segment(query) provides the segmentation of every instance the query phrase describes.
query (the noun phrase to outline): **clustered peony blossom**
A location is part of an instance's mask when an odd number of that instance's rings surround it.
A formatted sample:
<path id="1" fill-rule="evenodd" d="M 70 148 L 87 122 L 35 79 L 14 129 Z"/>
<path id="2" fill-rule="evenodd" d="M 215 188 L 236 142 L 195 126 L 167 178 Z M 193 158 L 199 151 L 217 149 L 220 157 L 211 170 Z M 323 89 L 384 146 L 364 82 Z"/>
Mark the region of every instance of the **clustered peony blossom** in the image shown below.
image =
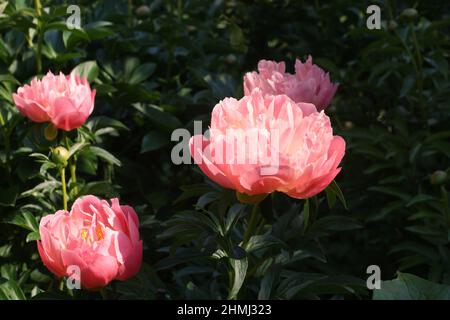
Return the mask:
<path id="1" fill-rule="evenodd" d="M 211 179 L 226 188 L 237 190 L 241 194 L 252 196 L 262 196 L 278 191 L 299 199 L 309 198 L 324 190 L 341 170 L 339 166 L 345 152 L 345 141 L 339 136 L 334 136 L 329 117 L 322 111 L 329 105 L 338 85 L 331 83 L 329 75 L 312 63 L 311 57 L 304 63 L 297 59 L 295 66 L 296 74 L 285 73 L 285 63 L 261 60 L 258 65 L 258 72 L 247 73 L 244 78 L 244 95 L 243 99 L 225 98 L 213 108 L 209 135 L 196 135 L 190 139 L 190 154 L 203 172 Z M 87 289 L 93 289 L 105 286 L 113 280 L 126 280 L 138 272 L 142 263 L 143 244 L 139 237 L 139 219 L 132 207 L 119 204 L 118 199 L 112 199 L 111 204 L 94 196 L 84 196 L 75 201 L 70 212 L 61 210 L 41 218 L 39 229 L 41 240 L 37 242 L 38 250 L 44 265 L 58 277 L 71 276 L 76 278 L 77 274 L 68 273 L 73 265 L 80 268 L 80 284 Z M 91 89 L 85 78 L 81 79 L 74 74 L 56 76 L 49 72 L 41 80 L 33 79 L 30 85 L 19 88 L 13 99 L 20 113 L 36 122 L 50 121 L 55 127 L 68 131 L 80 127 L 92 112 L 94 105 L 95 91 Z"/>
<path id="2" fill-rule="evenodd" d="M 70 212 L 60 210 L 53 214 L 45 216 L 41 219 L 39 229 L 41 240 L 37 243 L 40 256 L 46 267 L 58 277 L 69 276 L 76 277 L 76 275 L 68 274 L 68 267 L 75 265 L 80 268 L 81 285 L 85 288 L 90 289 L 103 287 L 113 280 L 125 280 L 133 276 L 139 271 L 142 261 L 142 242 L 139 238 L 139 224 L 137 215 L 132 207 L 124 205 L 120 205 L 118 199 L 112 199 L 111 204 L 94 196 L 85 196 L 76 200 Z"/>
<path id="3" fill-rule="evenodd" d="M 281 94 L 285 94 L 296 102 L 305 102 L 314 104 L 319 111 L 324 110 L 330 103 L 339 85 L 331 83 L 329 74 L 325 72 L 318 66 L 313 64 L 310 55 L 305 63 L 297 59 L 295 65 L 295 74 L 285 73 L 285 62 L 280 62 L 261 60 L 258 64 L 258 72 L 250 72 L 245 74 L 244 79 L 244 91 L 245 95 L 249 95 L 255 88 L 259 88 L 266 94 L 274 95 Z"/>
<path id="4" fill-rule="evenodd" d="M 286 95 L 269 95 L 257 89 L 241 99 L 227 98 L 219 102 L 213 109 L 208 139 L 202 135 L 191 137 L 190 144 L 191 155 L 204 173 L 211 179 L 226 188 L 234 189 L 248 195 L 267 194 L 276 191 L 283 192 L 294 198 L 304 199 L 315 195 L 325 189 L 340 171 L 339 164 L 345 153 L 345 142 L 340 136 L 333 136 L 333 131 L 328 117 L 323 111 L 318 112 L 312 103 L 296 103 Z"/>
<path id="5" fill-rule="evenodd" d="M 57 128 L 69 131 L 77 128 L 84 124 L 87 119 L 92 112 L 94 107 L 95 90 L 91 90 L 90 86 L 86 79 L 82 79 L 72 72 L 69 76 L 63 74 L 55 75 L 49 71 L 41 80 L 34 78 L 30 84 L 19 88 L 13 96 L 14 101 L 19 111 L 31 120 L 35 122 L 50 122 Z"/>

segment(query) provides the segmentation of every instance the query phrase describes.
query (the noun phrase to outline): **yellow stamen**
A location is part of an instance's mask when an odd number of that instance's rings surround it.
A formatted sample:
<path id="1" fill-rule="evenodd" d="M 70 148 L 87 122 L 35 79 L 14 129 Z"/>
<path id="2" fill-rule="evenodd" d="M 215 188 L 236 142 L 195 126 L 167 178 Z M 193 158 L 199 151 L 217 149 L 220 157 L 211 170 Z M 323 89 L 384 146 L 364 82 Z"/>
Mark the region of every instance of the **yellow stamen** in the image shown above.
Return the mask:
<path id="1" fill-rule="evenodd" d="M 100 240 L 104 239 L 104 234 L 102 229 L 101 226 L 97 226 L 96 229 L 97 239 Z"/>

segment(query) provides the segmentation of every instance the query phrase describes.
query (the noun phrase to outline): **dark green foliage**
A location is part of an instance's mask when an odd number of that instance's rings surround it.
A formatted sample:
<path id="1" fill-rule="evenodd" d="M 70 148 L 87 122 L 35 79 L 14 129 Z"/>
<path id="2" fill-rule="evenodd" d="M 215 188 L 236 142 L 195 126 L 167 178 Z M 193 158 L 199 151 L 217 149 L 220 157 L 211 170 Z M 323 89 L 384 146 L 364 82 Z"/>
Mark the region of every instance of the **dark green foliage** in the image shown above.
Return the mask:
<path id="1" fill-rule="evenodd" d="M 68 73 L 75 68 L 97 91 L 94 113 L 80 131 L 66 134 L 70 156 L 78 159 L 79 176 L 76 189 L 69 181 L 70 200 L 87 193 L 109 198 L 118 196 L 138 211 L 144 245 L 144 264 L 138 275 L 125 283 L 115 282 L 107 287 L 108 298 L 120 299 L 237 299 L 347 299 L 448 298 L 450 281 L 450 179 L 441 173 L 450 174 L 450 5 L 437 1 L 423 1 L 415 7 L 419 16 L 407 20 L 402 11 L 418 3 L 411 1 L 205 1 L 200 0 L 184 1 L 76 1 L 81 8 L 82 29 L 68 30 L 65 1 L 41 1 L 45 9 L 38 18 L 32 1 L 20 0 L 0 5 L 0 116 L 0 299 L 79 299 L 101 298 L 97 292 L 59 290 L 59 283 L 44 267 L 36 250 L 39 218 L 62 208 L 59 175 L 48 150 L 64 137 L 48 142 L 44 136 L 45 124 L 31 123 L 17 112 L 11 96 L 18 86 L 47 71 Z M 169 154 L 176 141 L 170 141 L 171 132 L 178 127 L 193 131 L 193 120 L 208 121 L 213 106 L 226 96 L 241 97 L 243 73 L 256 69 L 259 59 L 285 60 L 291 72 L 296 57 L 304 59 L 311 53 L 314 62 L 330 72 L 332 80 L 341 84 L 328 111 L 336 134 L 343 136 L 347 145 L 341 173 L 325 192 L 304 202 L 278 193 L 268 196 L 255 211 L 257 234 L 242 243 L 253 210 L 250 205 L 237 204 L 235 192 L 221 188 L 206 179 L 195 165 L 174 165 Z M 398 279 L 382 283 L 382 290 L 373 295 L 366 287 L 368 265 L 380 265 L 382 280 Z M 366 29 L 366 7 L 377 3 L 381 8 L 382 30 Z M 74 144 L 77 133 L 82 143 Z"/>

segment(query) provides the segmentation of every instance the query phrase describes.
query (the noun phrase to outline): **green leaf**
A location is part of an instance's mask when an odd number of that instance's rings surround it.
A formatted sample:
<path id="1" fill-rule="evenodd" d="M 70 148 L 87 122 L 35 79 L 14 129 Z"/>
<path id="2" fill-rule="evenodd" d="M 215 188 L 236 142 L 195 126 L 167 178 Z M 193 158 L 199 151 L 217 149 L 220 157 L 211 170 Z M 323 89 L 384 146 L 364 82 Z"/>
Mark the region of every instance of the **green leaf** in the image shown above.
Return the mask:
<path id="1" fill-rule="evenodd" d="M 382 193 L 394 196 L 395 197 L 397 197 L 405 201 L 409 201 L 410 197 L 410 195 L 395 188 L 391 187 L 384 187 L 377 186 L 373 187 L 369 187 L 368 190 Z"/>
<path id="2" fill-rule="evenodd" d="M 86 126 L 90 128 L 94 132 L 98 131 L 98 130 L 111 127 L 115 129 L 122 130 L 128 130 L 130 129 L 121 122 L 116 119 L 114 119 L 104 116 L 95 116 L 97 117 L 92 117 L 87 121 Z"/>
<path id="3" fill-rule="evenodd" d="M 28 242 L 35 241 L 40 239 L 40 235 L 39 232 L 35 232 L 33 231 L 28 234 L 26 238 L 26 242 Z"/>
<path id="4" fill-rule="evenodd" d="M 78 197 L 82 195 L 89 195 L 89 194 L 106 197 L 109 198 L 117 197 L 118 193 L 110 182 L 106 181 L 95 181 L 86 184 L 82 188 L 77 195 Z"/>
<path id="5" fill-rule="evenodd" d="M 32 189 L 28 190 L 24 192 L 20 195 L 21 198 L 26 197 L 32 196 L 36 196 L 36 194 L 43 193 L 49 193 L 58 188 L 61 186 L 61 182 L 53 180 L 49 181 L 45 181 L 37 185 Z"/>
<path id="6" fill-rule="evenodd" d="M 90 82 L 94 81 L 97 77 L 98 75 L 99 69 L 96 61 L 87 61 L 80 64 L 73 69 L 72 72 L 75 72 L 78 76 L 82 78 L 86 78 Z"/>
<path id="7" fill-rule="evenodd" d="M 400 91 L 400 98 L 401 98 L 407 95 L 413 87 L 415 83 L 415 76 L 413 75 L 409 75 L 404 78 L 401 90 Z"/>
<path id="8" fill-rule="evenodd" d="M 386 281 L 381 281 L 381 289 L 373 291 L 373 300 L 450 300 L 450 286 L 436 283 L 426 280 L 411 274 L 397 272 L 397 279 Z"/>
<path id="9" fill-rule="evenodd" d="M 225 233 L 231 232 L 238 221 L 245 213 L 244 209 L 246 206 L 242 204 L 238 203 L 232 206 L 228 211 L 225 223 Z"/>
<path id="10" fill-rule="evenodd" d="M 11 250 L 13 246 L 12 242 L 11 244 L 6 244 L 2 246 L 0 246 L 0 258 L 8 258 L 11 254 Z"/>
<path id="11" fill-rule="evenodd" d="M 146 115 L 150 121 L 151 121 L 156 125 L 169 131 L 182 127 L 182 124 L 178 118 L 167 112 L 166 112 L 161 108 L 155 105 L 145 105 L 137 103 L 133 105 L 136 109 Z"/>
<path id="12" fill-rule="evenodd" d="M 248 253 L 252 252 L 273 246 L 282 244 L 282 242 L 268 233 L 267 233 L 263 235 L 255 235 L 250 238 L 245 248 Z"/>
<path id="13" fill-rule="evenodd" d="M 328 188 L 325 189 L 327 201 L 328 207 L 330 209 L 332 209 L 334 206 L 336 202 L 336 194 Z"/>
<path id="14" fill-rule="evenodd" d="M 323 274 L 305 273 L 299 272 L 301 273 L 294 273 L 293 276 L 285 280 L 280 287 L 286 287 L 283 295 L 285 295 L 287 299 L 293 299 L 311 296 L 311 295 L 324 294 L 351 294 L 355 295 L 366 294 L 367 290 L 365 282 L 360 279 L 350 276 L 343 275 L 329 276 Z"/>
<path id="15" fill-rule="evenodd" d="M 202 195 L 206 193 L 211 190 L 210 186 L 209 186 L 205 184 L 193 184 L 195 185 L 191 185 L 181 186 L 180 188 L 183 192 L 173 203 L 173 205 L 176 205 L 182 201 L 189 199 L 193 197 L 197 197 Z"/>
<path id="16" fill-rule="evenodd" d="M 71 300 L 73 299 L 70 295 L 59 292 L 41 292 L 34 296 L 33 296 L 31 300 Z"/>
<path id="17" fill-rule="evenodd" d="M 20 82 L 13 76 L 9 74 L 4 74 L 0 75 L 0 82 L 9 82 L 20 85 Z"/>
<path id="18" fill-rule="evenodd" d="M 143 153 L 160 149 L 161 148 L 168 144 L 169 140 L 169 138 L 164 134 L 159 131 L 151 131 L 143 137 L 140 153 L 142 154 Z"/>
<path id="19" fill-rule="evenodd" d="M 309 199 L 306 199 L 303 208 L 303 229 L 305 232 L 307 228 L 309 223 L 310 217 L 310 208 Z"/>
<path id="20" fill-rule="evenodd" d="M 121 162 L 114 156 L 106 150 L 99 147 L 91 146 L 90 146 L 89 150 L 98 157 L 103 159 L 111 164 L 119 166 L 121 166 Z"/>
<path id="21" fill-rule="evenodd" d="M 134 69 L 128 81 L 129 81 L 130 84 L 137 84 L 147 79 L 153 73 L 156 68 L 156 64 L 152 63 L 146 63 L 142 65 L 141 65 Z"/>
<path id="22" fill-rule="evenodd" d="M 335 194 L 335 196 L 337 196 L 344 207 L 346 209 L 348 209 L 348 207 L 344 196 L 339 186 L 335 180 L 333 180 L 327 188 L 327 192 L 329 192 Z"/>
<path id="23" fill-rule="evenodd" d="M 155 299 L 154 295 L 156 291 L 155 285 L 159 285 L 160 280 L 159 279 L 154 271 L 151 267 L 144 263 L 138 273 L 130 279 L 126 281 L 117 283 L 117 292 L 121 294 L 121 299 L 130 299 L 134 300 L 151 299 Z"/>
<path id="24" fill-rule="evenodd" d="M 69 159 L 73 156 L 78 152 L 90 144 L 86 142 L 78 142 L 76 143 L 70 147 L 69 152 L 68 159 Z"/>
<path id="25" fill-rule="evenodd" d="M 330 215 L 319 219 L 312 225 L 312 231 L 328 230 L 335 231 L 342 231 L 353 230 L 358 229 L 363 227 L 359 222 L 352 218 L 345 216 L 334 215 Z"/>
<path id="26" fill-rule="evenodd" d="M 258 294 L 258 300 L 269 300 L 271 297 L 272 288 L 274 285 L 278 280 L 281 272 L 281 268 L 279 265 L 275 265 L 270 268 L 269 272 L 267 272 L 264 276 L 261 281 L 260 288 Z"/>
<path id="27" fill-rule="evenodd" d="M 0 285 L 0 300 L 26 300 L 26 298 L 22 290 L 18 284 L 18 283 L 12 280 L 8 280 Z"/>
<path id="28" fill-rule="evenodd" d="M 423 202 L 427 202 L 431 200 L 435 200 L 435 197 L 428 195 L 424 194 L 420 194 L 412 198 L 406 205 L 406 207 L 409 207 L 415 204 Z"/>
<path id="29" fill-rule="evenodd" d="M 229 293 L 228 299 L 231 300 L 236 299 L 241 288 L 244 282 L 246 275 L 248 266 L 248 262 L 247 258 L 243 259 L 237 260 L 233 259 L 230 259 L 230 263 L 233 269 L 233 282 L 232 287 Z"/>
<path id="30" fill-rule="evenodd" d="M 5 219 L 7 223 L 13 224 L 29 230 L 33 232 L 39 232 L 39 227 L 35 216 L 31 213 L 27 211 L 22 211 L 20 212 L 15 214 Z"/>
<path id="31" fill-rule="evenodd" d="M 236 245 L 232 247 L 228 255 L 230 258 L 239 260 L 242 259 L 246 258 L 247 254 L 245 250 L 241 247 L 237 245 Z"/>
<path id="32" fill-rule="evenodd" d="M 245 38 L 244 34 L 242 30 L 238 25 L 233 22 L 230 22 L 230 43 L 233 48 L 240 51 L 245 52 L 247 51 L 247 46 L 245 42 Z"/>

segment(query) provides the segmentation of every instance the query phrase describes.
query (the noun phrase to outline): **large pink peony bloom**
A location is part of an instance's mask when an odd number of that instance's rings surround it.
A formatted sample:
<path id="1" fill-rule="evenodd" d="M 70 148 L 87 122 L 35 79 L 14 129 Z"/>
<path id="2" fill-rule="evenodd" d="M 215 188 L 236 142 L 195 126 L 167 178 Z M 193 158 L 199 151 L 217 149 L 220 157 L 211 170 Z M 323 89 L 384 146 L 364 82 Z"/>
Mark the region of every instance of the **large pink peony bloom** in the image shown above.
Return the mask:
<path id="1" fill-rule="evenodd" d="M 285 63 L 263 60 L 258 63 L 258 72 L 249 72 L 244 77 L 244 91 L 245 95 L 249 95 L 253 89 L 257 88 L 261 89 L 264 93 L 272 95 L 285 94 L 297 103 L 302 102 L 313 103 L 319 111 L 324 110 L 330 103 L 339 85 L 331 83 L 329 75 L 316 65 L 312 64 L 312 59 L 310 55 L 305 63 L 297 59 L 295 65 L 295 74 L 285 73 Z"/>
<path id="2" fill-rule="evenodd" d="M 318 112 L 312 104 L 304 103 L 297 104 L 286 95 L 269 96 L 255 89 L 251 94 L 239 100 L 227 98 L 218 103 L 213 110 L 208 140 L 204 135 L 197 135 L 191 138 L 190 143 L 191 155 L 204 173 L 211 179 L 226 188 L 234 189 L 248 195 L 268 194 L 274 191 L 283 192 L 294 198 L 306 199 L 324 190 L 340 171 L 339 164 L 345 153 L 345 142 L 340 136 L 334 136 L 328 116 L 323 112 Z"/>
<path id="3" fill-rule="evenodd" d="M 55 213 L 43 217 L 40 222 L 40 232 L 41 240 L 37 242 L 39 253 L 45 266 L 58 277 L 70 276 L 68 268 L 72 265 L 78 266 L 80 270 L 81 284 L 84 288 L 91 289 L 103 287 L 113 280 L 125 280 L 133 276 L 139 271 L 142 261 L 142 253 L 143 249 L 142 242 L 139 238 L 138 218 L 133 208 L 125 205 L 119 205 L 118 199 L 112 199 L 111 204 L 94 196 L 85 196 L 76 200 L 70 212 L 60 210 Z"/>
<path id="4" fill-rule="evenodd" d="M 50 71 L 40 80 L 34 78 L 30 84 L 19 88 L 13 96 L 14 101 L 19 111 L 31 120 L 35 122 L 51 122 L 57 128 L 67 131 L 80 127 L 87 119 L 92 112 L 94 107 L 95 90 L 91 90 L 90 86 L 86 79 L 81 79 L 72 72 L 68 77 L 63 74 L 55 75 Z"/>

